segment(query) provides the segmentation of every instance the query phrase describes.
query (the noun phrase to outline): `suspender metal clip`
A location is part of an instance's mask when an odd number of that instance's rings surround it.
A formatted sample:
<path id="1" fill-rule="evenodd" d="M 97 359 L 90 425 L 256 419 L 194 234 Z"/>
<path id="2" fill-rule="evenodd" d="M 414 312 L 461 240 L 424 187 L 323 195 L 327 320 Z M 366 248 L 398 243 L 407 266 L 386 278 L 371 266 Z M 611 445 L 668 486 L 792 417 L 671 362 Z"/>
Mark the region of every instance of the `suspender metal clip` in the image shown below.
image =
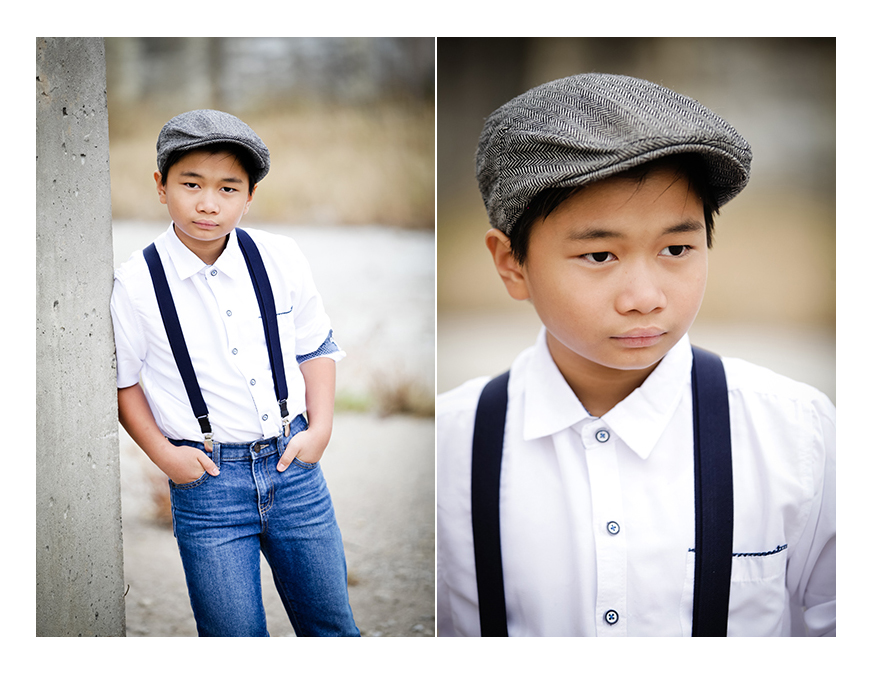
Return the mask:
<path id="1" fill-rule="evenodd" d="M 290 420 L 287 407 L 287 399 L 283 399 L 279 401 L 280 410 L 282 418 L 282 423 L 284 431 L 284 436 L 287 437 L 290 435 Z"/>
<path id="2" fill-rule="evenodd" d="M 211 453 L 213 450 L 213 432 L 208 418 L 208 414 L 197 417 L 204 439 L 204 446 L 206 451 Z"/>

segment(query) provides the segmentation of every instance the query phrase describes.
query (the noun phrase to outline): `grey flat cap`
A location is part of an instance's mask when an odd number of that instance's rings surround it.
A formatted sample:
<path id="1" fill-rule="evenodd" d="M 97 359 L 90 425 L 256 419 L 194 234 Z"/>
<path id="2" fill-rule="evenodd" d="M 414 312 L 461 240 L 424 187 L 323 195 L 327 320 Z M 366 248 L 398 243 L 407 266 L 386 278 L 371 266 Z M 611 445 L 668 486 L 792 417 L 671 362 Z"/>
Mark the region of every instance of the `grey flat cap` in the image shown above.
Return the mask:
<path id="1" fill-rule="evenodd" d="M 256 168 L 255 183 L 260 182 L 268 173 L 270 165 L 270 157 L 268 149 L 261 139 L 249 126 L 233 115 L 215 110 L 204 109 L 187 112 L 175 117 L 166 123 L 160 132 L 157 143 L 157 162 L 159 170 L 163 175 L 167 160 L 172 152 L 192 150 L 218 143 L 231 143 L 239 145 L 250 153 Z"/>
<path id="2" fill-rule="evenodd" d="M 722 206 L 741 191 L 748 182 L 752 156 L 750 146 L 731 125 L 693 99 L 647 81 L 627 76 L 591 73 L 572 76 L 538 86 L 508 102 L 488 117 L 480 137 L 476 160 L 477 177 L 491 225 L 508 234 L 524 210 L 538 193 L 546 188 L 579 186 L 605 178 L 640 164 L 672 154 L 697 153 L 703 157 L 718 205 Z"/>

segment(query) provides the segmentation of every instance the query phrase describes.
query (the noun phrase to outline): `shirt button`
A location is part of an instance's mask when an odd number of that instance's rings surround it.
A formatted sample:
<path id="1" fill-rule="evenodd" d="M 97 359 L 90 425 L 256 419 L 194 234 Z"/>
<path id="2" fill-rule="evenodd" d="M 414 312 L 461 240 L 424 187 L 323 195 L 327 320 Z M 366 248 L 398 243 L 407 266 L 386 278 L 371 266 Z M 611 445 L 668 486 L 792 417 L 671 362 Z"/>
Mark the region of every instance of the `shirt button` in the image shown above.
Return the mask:
<path id="1" fill-rule="evenodd" d="M 256 383 L 256 381 L 255 379 L 251 379 L 250 382 L 250 383 L 253 387 Z"/>
<path id="2" fill-rule="evenodd" d="M 227 316 L 231 316 L 232 315 L 232 311 L 231 310 L 227 310 L 226 313 Z"/>
<path id="3" fill-rule="evenodd" d="M 216 276 L 217 274 L 217 270 L 213 269 L 210 273 L 211 276 Z"/>
<path id="4" fill-rule="evenodd" d="M 268 420 L 268 414 L 264 414 L 262 417 L 263 422 Z"/>
<path id="5" fill-rule="evenodd" d="M 608 522 L 606 527 L 608 532 L 612 535 L 617 535 L 620 531 L 620 527 L 618 523 L 614 521 Z"/>
<path id="6" fill-rule="evenodd" d="M 232 349 L 232 354 L 236 355 L 237 353 L 238 355 L 238 350 L 239 349 L 236 348 Z"/>
<path id="7" fill-rule="evenodd" d="M 618 613 L 614 610 L 608 610 L 604 615 L 604 619 L 607 624 L 611 625 L 615 625 L 619 621 L 619 617 Z"/>
<path id="8" fill-rule="evenodd" d="M 604 429 L 601 429 L 596 433 L 595 437 L 598 442 L 603 443 L 607 442 L 609 440 L 610 436 L 609 432 Z"/>

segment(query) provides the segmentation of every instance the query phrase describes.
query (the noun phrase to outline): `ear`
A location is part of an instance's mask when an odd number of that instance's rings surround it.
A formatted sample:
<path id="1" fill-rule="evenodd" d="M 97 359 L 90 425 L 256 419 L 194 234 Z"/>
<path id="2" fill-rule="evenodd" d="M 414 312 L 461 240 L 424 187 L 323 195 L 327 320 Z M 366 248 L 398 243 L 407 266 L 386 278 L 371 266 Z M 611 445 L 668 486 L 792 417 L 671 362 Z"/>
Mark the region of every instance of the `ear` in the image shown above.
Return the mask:
<path id="1" fill-rule="evenodd" d="M 255 184 L 252 188 L 251 192 L 248 196 L 245 207 L 243 213 L 244 215 L 248 213 L 249 207 L 251 205 L 253 198 L 259 184 Z"/>
<path id="2" fill-rule="evenodd" d="M 166 197 L 166 189 L 161 180 L 162 175 L 159 171 L 155 171 L 154 175 L 155 183 L 156 181 L 157 190 L 161 203 L 166 205 L 167 202 Z"/>
<path id="3" fill-rule="evenodd" d="M 518 262 L 512 253 L 509 238 L 500 230 L 492 228 L 487 233 L 485 239 L 486 245 L 491 253 L 495 267 L 511 297 L 517 300 L 525 300 L 530 298 L 525 280 L 524 269 Z"/>

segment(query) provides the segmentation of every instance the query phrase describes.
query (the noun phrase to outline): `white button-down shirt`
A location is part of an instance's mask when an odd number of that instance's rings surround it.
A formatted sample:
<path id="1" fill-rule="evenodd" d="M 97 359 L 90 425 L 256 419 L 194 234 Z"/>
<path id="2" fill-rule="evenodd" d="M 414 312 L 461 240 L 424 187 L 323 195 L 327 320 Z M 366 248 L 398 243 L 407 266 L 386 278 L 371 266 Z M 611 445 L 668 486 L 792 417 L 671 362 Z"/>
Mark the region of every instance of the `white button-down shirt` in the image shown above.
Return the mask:
<path id="1" fill-rule="evenodd" d="M 208 409 L 215 442 L 246 442 L 277 435 L 283 430 L 257 298 L 234 230 L 226 247 L 214 265 L 206 265 L 180 241 L 172 226 L 154 241 L 163 265 L 200 388 Z M 202 433 L 193 412 L 170 347 L 147 266 L 140 250 L 116 271 L 111 307 L 116 343 L 118 388 L 125 388 L 141 381 L 159 429 L 169 438 L 201 441 Z M 246 229 L 258 246 L 273 288 L 288 389 L 288 412 L 292 418 L 305 410 L 305 388 L 296 357 L 314 354 L 331 336 L 330 324 L 306 260 L 292 239 L 266 232 Z M 326 356 L 338 361 L 346 354 L 338 349 Z"/>
<path id="2" fill-rule="evenodd" d="M 501 541 L 509 636 L 689 636 L 692 624 L 695 527 L 690 343 L 686 335 L 667 355 L 639 388 L 599 419 L 588 414 L 556 368 L 542 331 L 535 345 L 518 356 L 511 369 L 500 495 Z M 724 358 L 730 403 L 734 496 L 734 535 L 728 636 L 835 635 L 835 409 L 827 397 L 812 388 L 741 360 Z M 470 505 L 471 444 L 476 404 L 486 379 L 480 377 L 438 397 L 438 631 L 440 636 L 480 636 Z"/>

